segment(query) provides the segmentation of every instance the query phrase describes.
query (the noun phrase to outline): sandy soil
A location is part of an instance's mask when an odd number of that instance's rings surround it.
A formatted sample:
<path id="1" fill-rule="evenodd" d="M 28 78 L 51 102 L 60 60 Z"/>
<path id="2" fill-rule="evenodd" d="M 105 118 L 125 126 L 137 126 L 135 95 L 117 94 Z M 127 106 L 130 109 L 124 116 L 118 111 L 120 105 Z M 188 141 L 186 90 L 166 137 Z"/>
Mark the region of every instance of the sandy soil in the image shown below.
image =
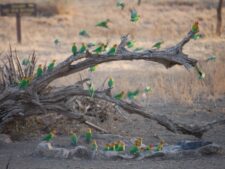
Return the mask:
<path id="1" fill-rule="evenodd" d="M 198 80 L 193 70 L 189 72 L 178 66 L 168 70 L 158 64 L 140 61 L 136 62 L 123 62 L 109 63 L 99 66 L 95 75 L 94 82 L 98 87 L 110 75 L 115 78 L 116 86 L 113 92 L 121 90 L 131 90 L 149 85 L 154 89 L 151 94 L 145 98 L 139 97 L 137 101 L 154 112 L 165 114 L 172 118 L 188 123 L 202 123 L 225 117 L 225 68 L 224 50 L 225 42 L 224 26 L 221 38 L 215 37 L 215 4 L 208 0 L 201 1 L 197 0 L 192 0 L 185 4 L 180 1 L 164 0 L 157 1 L 151 0 L 143 0 L 143 5 L 137 8 L 142 17 L 139 25 L 134 25 L 129 22 L 129 8 L 134 6 L 135 2 L 130 3 L 125 11 L 121 11 L 116 8 L 113 0 L 106 1 L 102 0 L 95 1 L 89 0 L 79 1 L 81 0 L 72 1 L 68 0 L 66 5 L 60 7 L 59 14 L 51 17 L 40 16 L 36 18 L 24 17 L 22 21 L 23 33 L 23 43 L 17 45 L 15 35 L 15 18 L 9 17 L 0 17 L 0 57 L 3 58 L 8 49 L 8 42 L 17 50 L 20 58 L 24 58 L 35 50 L 40 63 L 44 63 L 54 58 L 59 62 L 69 56 L 72 42 L 76 41 L 77 43 L 93 41 L 97 42 L 109 40 L 110 44 L 118 43 L 121 34 L 130 33 L 132 38 L 136 40 L 138 46 L 149 48 L 155 42 L 161 39 L 165 40 L 165 47 L 175 44 L 186 34 L 192 24 L 196 19 L 200 21 L 201 32 L 205 34 L 205 38 L 189 43 L 185 48 L 185 52 L 200 60 L 201 65 L 206 73 L 206 78 L 203 82 Z M 188 169 L 192 168 L 201 169 L 225 169 L 225 155 L 207 156 L 201 158 L 169 159 L 152 159 L 141 161 L 127 161 L 123 160 L 111 161 L 63 160 L 42 158 L 32 155 L 41 135 L 47 132 L 48 128 L 55 127 L 60 131 L 59 139 L 67 137 L 65 133 L 72 128 L 79 133 L 87 126 L 66 120 L 61 117 L 57 120 L 51 120 L 51 116 L 44 118 L 39 125 L 29 120 L 12 124 L 10 133 L 15 142 L 7 145 L 0 145 L 0 169 L 5 169 L 10 156 L 11 160 L 8 169 L 35 169 L 86 168 L 95 169 L 99 168 L 118 169 L 129 168 L 133 169 L 140 168 L 161 168 L 176 169 L 183 168 Z M 138 136 L 143 137 L 146 143 L 155 143 L 159 141 L 157 137 L 164 138 L 169 145 L 183 139 L 195 139 L 190 136 L 171 133 L 155 122 L 136 115 L 130 115 L 124 112 L 126 119 L 112 108 L 106 109 L 107 119 L 103 123 L 91 117 L 90 119 L 115 134 L 134 137 Z M 225 148 L 225 126 L 216 126 L 203 136 L 204 140 L 212 141 Z M 111 30 L 102 30 L 94 26 L 96 22 L 107 18 L 112 18 Z M 52 85 L 69 85 L 79 78 L 77 74 L 54 81 Z M 84 38 L 78 36 L 79 29 L 87 29 L 92 37 Z M 212 54 L 217 56 L 216 62 L 207 63 L 203 60 Z M 52 1 L 35 1 L 43 4 L 52 5 Z M 53 43 L 56 38 L 62 43 L 58 47 Z M 88 71 L 82 71 L 82 77 L 89 76 Z"/>

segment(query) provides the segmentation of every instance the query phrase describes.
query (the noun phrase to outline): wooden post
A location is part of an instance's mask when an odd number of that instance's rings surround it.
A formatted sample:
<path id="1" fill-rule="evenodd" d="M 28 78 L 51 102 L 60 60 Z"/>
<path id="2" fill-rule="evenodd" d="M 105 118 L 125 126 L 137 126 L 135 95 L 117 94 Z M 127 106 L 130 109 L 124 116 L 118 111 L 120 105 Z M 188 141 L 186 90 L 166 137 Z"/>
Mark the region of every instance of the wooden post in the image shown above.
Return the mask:
<path id="1" fill-rule="evenodd" d="M 17 38 L 17 42 L 20 43 L 21 43 L 21 18 L 20 13 L 16 13 L 16 24 Z"/>
<path id="2" fill-rule="evenodd" d="M 141 4 L 141 0 L 138 0 L 137 4 L 140 6 Z"/>
<path id="3" fill-rule="evenodd" d="M 221 34 L 222 20 L 222 10 L 223 0 L 219 0 L 218 6 L 217 9 L 217 22 L 216 33 L 219 37 Z"/>

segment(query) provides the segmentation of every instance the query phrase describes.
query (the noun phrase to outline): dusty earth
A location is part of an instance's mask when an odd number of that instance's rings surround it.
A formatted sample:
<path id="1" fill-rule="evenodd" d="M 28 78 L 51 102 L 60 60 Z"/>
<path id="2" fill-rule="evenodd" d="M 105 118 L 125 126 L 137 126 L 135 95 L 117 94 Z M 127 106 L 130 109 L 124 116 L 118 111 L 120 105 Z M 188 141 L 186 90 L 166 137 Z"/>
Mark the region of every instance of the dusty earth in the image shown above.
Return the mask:
<path id="1" fill-rule="evenodd" d="M 187 71 L 182 67 L 177 66 L 168 70 L 158 64 L 140 61 L 136 62 L 119 62 L 100 65 L 94 75 L 94 83 L 99 87 L 109 75 L 115 78 L 116 84 L 114 92 L 144 87 L 148 85 L 152 87 L 152 93 L 145 97 L 138 97 L 137 102 L 147 107 L 150 111 L 167 115 L 172 118 L 187 123 L 198 123 L 202 124 L 216 119 L 225 118 L 225 59 L 224 50 L 225 42 L 224 25 L 222 37 L 215 37 L 215 31 L 216 3 L 208 0 L 197 0 L 183 1 L 162 0 L 158 1 L 150 0 L 143 0 L 143 4 L 137 8 L 142 17 L 140 24 L 134 25 L 129 22 L 129 7 L 135 6 L 135 1 L 130 2 L 124 12 L 116 9 L 114 0 L 94 0 L 75 1 L 69 0 L 56 2 L 50 1 L 36 0 L 44 11 L 43 6 L 50 10 L 50 6 L 56 5 L 58 10 L 56 15 L 46 17 L 45 13 L 35 18 L 25 16 L 22 21 L 23 33 L 23 43 L 17 45 L 15 35 L 15 17 L 0 17 L 0 58 L 3 59 L 8 50 L 9 43 L 16 49 L 20 58 L 28 57 L 35 49 L 39 63 L 44 63 L 56 58 L 58 63 L 69 56 L 72 42 L 76 41 L 77 43 L 94 41 L 99 42 L 109 41 L 111 45 L 118 42 L 121 34 L 130 33 L 131 38 L 135 39 L 138 47 L 150 48 L 155 41 L 165 39 L 165 47 L 177 43 L 187 32 L 194 21 L 199 19 L 201 32 L 205 34 L 205 38 L 190 42 L 185 48 L 185 52 L 191 56 L 200 60 L 201 65 L 206 74 L 206 79 L 202 81 L 198 80 L 193 70 Z M 225 169 L 225 153 L 219 155 L 173 159 L 164 159 L 158 158 L 139 161 L 113 160 L 64 160 L 44 158 L 33 155 L 34 150 L 43 135 L 53 128 L 57 129 L 58 134 L 56 140 L 68 139 L 68 134 L 71 129 L 79 134 L 83 132 L 87 126 L 58 115 L 51 114 L 38 117 L 33 117 L 12 123 L 7 126 L 4 133 L 11 135 L 13 143 L 5 144 L 0 144 L 0 169 L 40 169 L 83 168 L 95 169 L 106 168 L 111 169 L 115 168 L 119 169 L 128 168 L 134 169 L 139 168 L 164 168 L 173 169 L 177 168 L 214 169 Z M 154 121 L 146 119 L 137 115 L 131 115 L 125 112 L 120 112 L 112 105 L 97 101 L 93 103 L 84 99 L 84 104 L 91 104 L 92 108 L 88 115 L 89 120 L 110 131 L 114 134 L 131 137 L 139 136 L 144 138 L 144 143 L 157 143 L 161 137 L 169 144 L 173 144 L 180 140 L 187 139 L 197 139 L 191 136 L 171 133 Z M 225 148 L 225 126 L 217 126 L 205 133 L 202 139 L 216 143 Z M 68 85 L 79 79 L 79 75 L 72 75 L 53 82 L 52 85 Z M 94 27 L 95 23 L 106 18 L 113 19 L 109 30 L 104 30 Z M 82 29 L 87 29 L 92 37 L 89 38 L 78 37 L 78 32 Z M 214 54 L 217 58 L 215 62 L 205 63 L 204 59 Z M 86 70 L 80 73 L 84 77 L 91 76 Z M 54 41 L 57 37 L 60 41 L 60 46 L 55 46 Z M 3 3 L 9 0 L 2 0 Z"/>

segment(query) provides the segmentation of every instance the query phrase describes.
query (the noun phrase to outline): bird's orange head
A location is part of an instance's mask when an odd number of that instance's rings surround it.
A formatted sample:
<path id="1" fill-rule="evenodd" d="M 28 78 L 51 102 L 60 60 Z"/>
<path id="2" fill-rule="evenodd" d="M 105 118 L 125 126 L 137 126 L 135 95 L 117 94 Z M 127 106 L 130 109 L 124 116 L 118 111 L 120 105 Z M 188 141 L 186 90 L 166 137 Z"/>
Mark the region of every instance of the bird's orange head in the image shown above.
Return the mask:
<path id="1" fill-rule="evenodd" d="M 113 47 L 116 48 L 117 46 L 117 44 L 114 44 Z"/>
<path id="2" fill-rule="evenodd" d="M 42 66 L 42 64 L 39 64 L 38 67 L 41 68 Z"/>

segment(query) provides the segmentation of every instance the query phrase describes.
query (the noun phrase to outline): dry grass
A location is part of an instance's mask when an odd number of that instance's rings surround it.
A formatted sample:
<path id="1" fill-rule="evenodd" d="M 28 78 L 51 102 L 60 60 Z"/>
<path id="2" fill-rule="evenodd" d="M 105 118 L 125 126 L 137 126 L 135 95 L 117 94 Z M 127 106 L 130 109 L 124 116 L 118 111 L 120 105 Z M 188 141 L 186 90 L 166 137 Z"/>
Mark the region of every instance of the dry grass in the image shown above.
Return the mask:
<path id="1" fill-rule="evenodd" d="M 15 18 L 9 17 L 0 17 L 0 53 L 7 51 L 9 42 L 16 47 L 20 56 L 24 57 L 32 53 L 35 49 L 40 62 L 44 63 L 56 57 L 58 62 L 70 55 L 71 43 L 75 41 L 79 44 L 82 42 L 99 41 L 114 43 L 118 43 L 121 34 L 130 33 L 131 37 L 136 40 L 138 46 L 147 48 L 151 47 L 154 42 L 160 39 L 164 39 L 166 43 L 163 47 L 169 46 L 175 43 L 186 34 L 194 20 L 199 20 L 200 24 L 201 30 L 205 35 L 204 39 L 192 42 L 185 47 L 185 52 L 196 58 L 203 60 L 213 54 L 217 56 L 217 61 L 208 63 L 202 62 L 202 66 L 207 75 L 205 81 L 199 81 L 193 70 L 189 72 L 180 67 L 175 67 L 167 71 L 166 69 L 157 64 L 139 61 L 137 62 L 117 62 L 100 65 L 95 75 L 96 86 L 100 85 L 99 81 L 103 81 L 107 76 L 112 75 L 117 81 L 115 92 L 122 90 L 130 90 L 148 85 L 152 87 L 153 91 L 146 100 L 152 103 L 161 103 L 165 104 L 173 100 L 183 103 L 194 103 L 198 98 L 209 99 L 214 99 L 225 94 L 225 69 L 224 50 L 225 43 L 224 36 L 225 28 L 223 25 L 223 31 L 222 38 L 215 37 L 215 20 L 216 14 L 215 7 L 216 3 L 208 0 L 201 1 L 197 0 L 184 1 L 164 0 L 145 0 L 140 7 L 136 7 L 142 17 L 139 24 L 134 24 L 129 22 L 129 8 L 136 6 L 134 1 L 129 0 L 129 5 L 123 12 L 116 8 L 114 0 L 99 0 L 95 1 L 91 0 L 65 0 L 67 1 L 60 0 L 56 1 L 50 0 L 36 0 L 42 11 L 46 10 L 53 14 L 58 14 L 51 17 L 46 17 L 40 16 L 36 18 L 27 17 L 23 17 L 22 22 L 22 28 L 23 44 L 16 44 L 15 27 Z M 102 20 L 107 18 L 111 18 L 112 22 L 108 31 L 94 26 L 97 21 Z M 72 75 L 56 81 L 64 85 L 73 83 L 78 77 L 77 75 Z M 82 29 L 86 29 L 90 34 L 92 38 L 83 38 L 78 36 L 78 32 Z M 57 37 L 61 42 L 60 46 L 56 46 L 53 42 Z M 83 76 L 88 76 L 87 71 L 81 72 Z M 140 101 L 147 103 L 140 96 Z M 10 2 L 15 2 L 15 0 L 10 0 Z M 222 22 L 225 23 L 225 17 Z M 19 0 L 23 2 L 26 0 Z"/>

